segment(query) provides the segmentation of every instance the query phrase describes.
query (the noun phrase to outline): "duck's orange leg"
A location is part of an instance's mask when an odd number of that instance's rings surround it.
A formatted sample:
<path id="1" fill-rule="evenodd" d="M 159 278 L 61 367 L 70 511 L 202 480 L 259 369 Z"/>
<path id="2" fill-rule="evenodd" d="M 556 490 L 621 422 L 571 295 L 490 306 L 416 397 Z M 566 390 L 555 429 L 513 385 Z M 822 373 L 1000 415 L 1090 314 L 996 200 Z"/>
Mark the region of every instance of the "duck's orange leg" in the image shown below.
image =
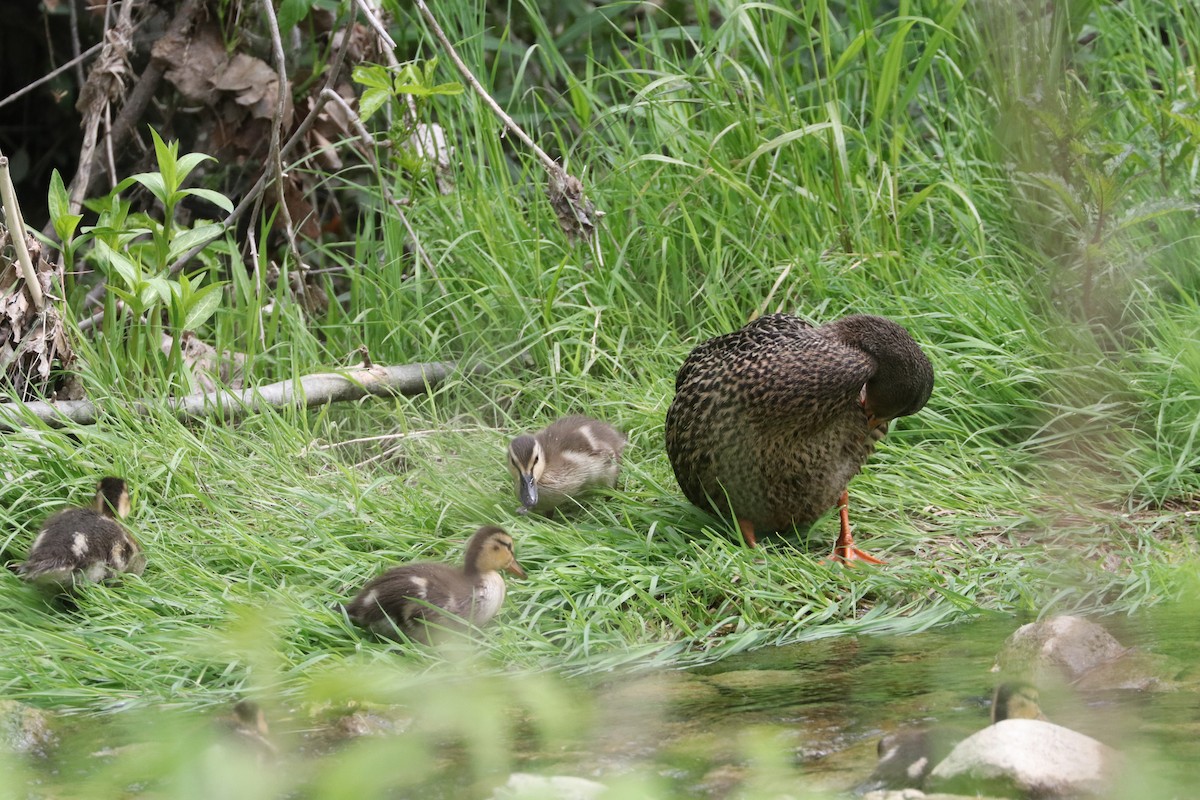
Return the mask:
<path id="1" fill-rule="evenodd" d="M 856 560 L 874 564 L 884 564 L 885 562 L 859 549 L 855 545 L 850 527 L 848 511 L 848 491 L 844 490 L 839 499 L 840 532 L 833 553 L 833 560 L 846 565 Z"/>
<path id="2" fill-rule="evenodd" d="M 749 520 L 739 518 L 737 521 L 744 540 L 747 547 L 752 548 L 756 548 L 756 539 L 753 522 Z"/>

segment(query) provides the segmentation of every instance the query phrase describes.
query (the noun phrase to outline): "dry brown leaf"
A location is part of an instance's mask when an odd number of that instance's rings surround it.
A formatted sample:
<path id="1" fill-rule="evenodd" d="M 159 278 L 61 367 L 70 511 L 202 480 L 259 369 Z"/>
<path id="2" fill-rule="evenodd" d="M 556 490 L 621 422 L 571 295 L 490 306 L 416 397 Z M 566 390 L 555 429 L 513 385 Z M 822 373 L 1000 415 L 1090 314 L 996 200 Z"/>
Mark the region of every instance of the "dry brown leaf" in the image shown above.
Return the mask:
<path id="1" fill-rule="evenodd" d="M 590 242 L 594 235 L 600 220 L 604 215 L 584 194 L 581 181 L 562 170 L 550 173 L 547 191 L 550 202 L 558 217 L 560 226 L 570 241 L 581 241 Z"/>
<path id="2" fill-rule="evenodd" d="M 200 339 L 191 331 L 184 331 L 181 336 L 180 345 L 181 356 L 184 363 L 191 371 L 197 389 L 204 392 L 211 392 L 222 386 L 231 389 L 243 388 L 244 382 L 244 366 L 246 358 L 244 353 L 227 350 L 219 354 L 216 348 Z M 172 344 L 172 338 L 164 333 L 161 343 L 163 354 L 169 354 Z"/>
<path id="3" fill-rule="evenodd" d="M 187 101 L 208 106 L 215 100 L 217 92 L 210 80 L 229 58 L 216 25 L 210 23 L 199 28 L 189 37 L 164 37 L 154 44 L 152 54 L 154 58 L 171 65 L 164 73 L 164 77 L 171 82 Z"/>
<path id="4" fill-rule="evenodd" d="M 260 59 L 240 53 L 235 55 L 210 80 L 216 90 L 234 93 L 235 102 L 250 109 L 253 116 L 262 119 L 274 119 L 279 89 L 278 76 L 274 69 Z M 285 127 L 290 124 L 292 111 L 290 97 L 285 97 L 283 123 Z"/>

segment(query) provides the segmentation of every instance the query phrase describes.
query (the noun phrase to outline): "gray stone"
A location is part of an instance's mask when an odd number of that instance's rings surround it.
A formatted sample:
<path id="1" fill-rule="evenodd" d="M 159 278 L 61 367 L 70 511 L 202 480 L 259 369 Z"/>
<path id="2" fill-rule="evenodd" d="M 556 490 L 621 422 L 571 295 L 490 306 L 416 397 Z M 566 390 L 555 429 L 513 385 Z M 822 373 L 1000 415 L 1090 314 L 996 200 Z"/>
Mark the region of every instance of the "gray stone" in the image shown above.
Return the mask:
<path id="1" fill-rule="evenodd" d="M 44 755 L 57 741 L 50 724 L 50 716 L 45 712 L 15 701 L 0 700 L 0 749 L 11 753 Z"/>
<path id="2" fill-rule="evenodd" d="M 608 787 L 597 782 L 572 776 L 544 776 L 527 773 L 512 773 L 505 785 L 496 789 L 492 796 L 492 800 L 593 800 L 601 795 Z"/>
<path id="3" fill-rule="evenodd" d="M 1059 616 L 1022 626 L 1009 637 L 997 658 L 996 669 L 1009 675 L 1026 679 L 1038 684 L 1061 679 L 1072 681 L 1101 664 L 1118 659 L 1127 650 L 1102 627 L 1083 618 L 1071 616 Z"/>
<path id="4" fill-rule="evenodd" d="M 1102 794 L 1112 786 L 1120 758 L 1111 748 L 1089 737 L 1058 725 L 1039 720 L 1009 719 L 989 726 L 960 743 L 932 772 L 927 784 L 930 789 L 954 792 L 984 791 L 1004 796 L 1051 798 L 1075 797 Z"/>
<path id="5" fill-rule="evenodd" d="M 1139 691 L 1173 691 L 1179 687 L 1175 677 L 1181 670 L 1180 665 L 1166 656 L 1149 653 L 1136 649 L 1130 649 L 1116 659 L 1098 665 L 1089 670 L 1073 684 L 1075 689 L 1086 692 L 1118 690 Z"/>

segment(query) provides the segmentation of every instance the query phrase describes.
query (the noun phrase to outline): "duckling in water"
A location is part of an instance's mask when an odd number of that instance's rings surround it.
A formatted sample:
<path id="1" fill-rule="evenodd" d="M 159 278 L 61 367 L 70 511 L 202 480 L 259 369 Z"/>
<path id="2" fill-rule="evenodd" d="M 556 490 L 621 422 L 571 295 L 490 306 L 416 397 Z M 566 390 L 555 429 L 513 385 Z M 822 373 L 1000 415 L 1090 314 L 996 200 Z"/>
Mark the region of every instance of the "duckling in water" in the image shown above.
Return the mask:
<path id="1" fill-rule="evenodd" d="M 119 521 L 127 516 L 130 510 L 130 500 L 125 480 L 115 477 L 105 477 L 99 482 L 93 505 L 89 508 L 72 508 L 58 512 L 47 519 L 32 546 L 27 559 L 18 570 L 26 581 L 67 592 L 82 583 L 107 581 L 120 573 L 142 574 L 145 566 L 145 558 L 138 543 Z"/>
<path id="2" fill-rule="evenodd" d="M 614 487 L 618 476 L 621 456 L 627 440 L 624 434 L 607 423 L 584 416 L 577 415 L 564 418 L 531 435 L 526 433 L 513 439 L 508 448 L 508 468 L 514 479 L 516 493 L 520 501 L 522 514 L 530 510 L 545 514 L 594 487 Z"/>
<path id="3" fill-rule="evenodd" d="M 971 731 L 951 726 L 937 726 L 930 728 L 912 729 L 893 732 L 882 737 L 877 746 L 878 762 L 872 774 L 852 791 L 857 795 L 881 789 L 899 790 L 907 788 L 922 789 L 930 773 Z M 998 685 L 992 697 L 991 724 L 1007 719 L 1034 719 L 1045 720 L 1039 705 L 1039 692 L 1033 685 L 1023 682 L 1008 682 Z"/>
<path id="4" fill-rule="evenodd" d="M 415 641 L 429 644 L 433 628 L 462 628 L 464 622 L 481 627 L 496 615 L 505 597 L 506 587 L 500 571 L 506 571 L 523 578 L 525 573 L 515 558 L 512 539 L 502 528 L 484 525 L 469 539 L 462 568 L 439 563 L 423 562 L 392 568 L 369 582 L 344 609 L 352 621 L 386 637 L 399 639 L 398 632 Z"/>
<path id="5" fill-rule="evenodd" d="M 251 754 L 260 764 L 266 764 L 274 760 L 279 754 L 278 747 L 270 740 L 270 731 L 266 716 L 261 707 L 254 701 L 247 699 L 241 699 L 232 706 L 231 714 L 218 718 L 217 723 L 219 729 L 228 736 L 227 746 L 236 747 L 243 752 Z"/>
<path id="6" fill-rule="evenodd" d="M 666 416 L 666 449 L 681 489 L 694 504 L 712 513 L 734 516 L 747 546 L 755 546 L 757 532 L 806 528 L 829 509 L 839 506 L 841 530 L 833 552 L 835 560 L 883 563 L 855 547 L 849 524 L 847 487 L 893 419 L 918 412 L 927 402 L 933 387 L 933 367 L 904 327 L 878 316 L 852 315 L 815 328 L 793 315 L 778 313 L 756 319 L 739 330 L 701 343 L 690 353 L 676 376 L 676 394 Z"/>

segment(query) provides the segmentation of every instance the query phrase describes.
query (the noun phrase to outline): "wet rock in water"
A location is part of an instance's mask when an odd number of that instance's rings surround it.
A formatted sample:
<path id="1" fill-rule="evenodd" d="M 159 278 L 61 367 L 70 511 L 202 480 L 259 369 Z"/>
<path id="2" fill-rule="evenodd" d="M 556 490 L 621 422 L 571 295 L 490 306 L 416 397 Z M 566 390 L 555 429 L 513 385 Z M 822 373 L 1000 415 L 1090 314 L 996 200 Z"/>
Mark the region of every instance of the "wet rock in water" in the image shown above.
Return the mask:
<path id="1" fill-rule="evenodd" d="M 1007 639 L 997 659 L 996 669 L 1008 674 L 1022 677 L 1037 683 L 1063 678 L 1071 682 L 1101 664 L 1118 659 L 1127 650 L 1101 626 L 1079 617 L 1059 616 L 1022 626 Z"/>
<path id="2" fill-rule="evenodd" d="M 1181 670 L 1180 666 L 1168 657 L 1131 648 L 1115 660 L 1100 664 L 1089 670 L 1074 683 L 1075 688 L 1081 691 L 1131 690 L 1136 691 L 1172 691 L 1178 688 L 1178 682 L 1175 678 Z"/>
<path id="3" fill-rule="evenodd" d="M 963 792 L 985 791 L 997 795 L 1013 797 L 1069 798 L 1102 794 L 1113 785 L 1120 758 L 1111 748 L 1089 737 L 1058 725 L 1039 720 L 1011 719 L 991 725 L 961 742 L 932 772 L 928 781 L 929 788 L 942 791 Z"/>
<path id="4" fill-rule="evenodd" d="M 607 788 L 604 784 L 581 778 L 569 776 L 544 776 L 527 773 L 512 773 L 505 785 L 496 789 L 491 796 L 492 800 L 591 800 L 600 796 Z"/>
<path id="5" fill-rule="evenodd" d="M 43 711 L 15 701 L 0 700 L 0 751 L 19 754 L 29 754 L 44 756 L 57 740 L 51 728 L 50 715 Z"/>
<path id="6" fill-rule="evenodd" d="M 724 672 L 708 676 L 708 681 L 719 690 L 725 693 L 736 693 L 751 698 L 761 696 L 770 699 L 777 699 L 781 692 L 794 692 L 810 686 L 814 683 L 813 677 L 794 670 L 751 669 Z"/>

